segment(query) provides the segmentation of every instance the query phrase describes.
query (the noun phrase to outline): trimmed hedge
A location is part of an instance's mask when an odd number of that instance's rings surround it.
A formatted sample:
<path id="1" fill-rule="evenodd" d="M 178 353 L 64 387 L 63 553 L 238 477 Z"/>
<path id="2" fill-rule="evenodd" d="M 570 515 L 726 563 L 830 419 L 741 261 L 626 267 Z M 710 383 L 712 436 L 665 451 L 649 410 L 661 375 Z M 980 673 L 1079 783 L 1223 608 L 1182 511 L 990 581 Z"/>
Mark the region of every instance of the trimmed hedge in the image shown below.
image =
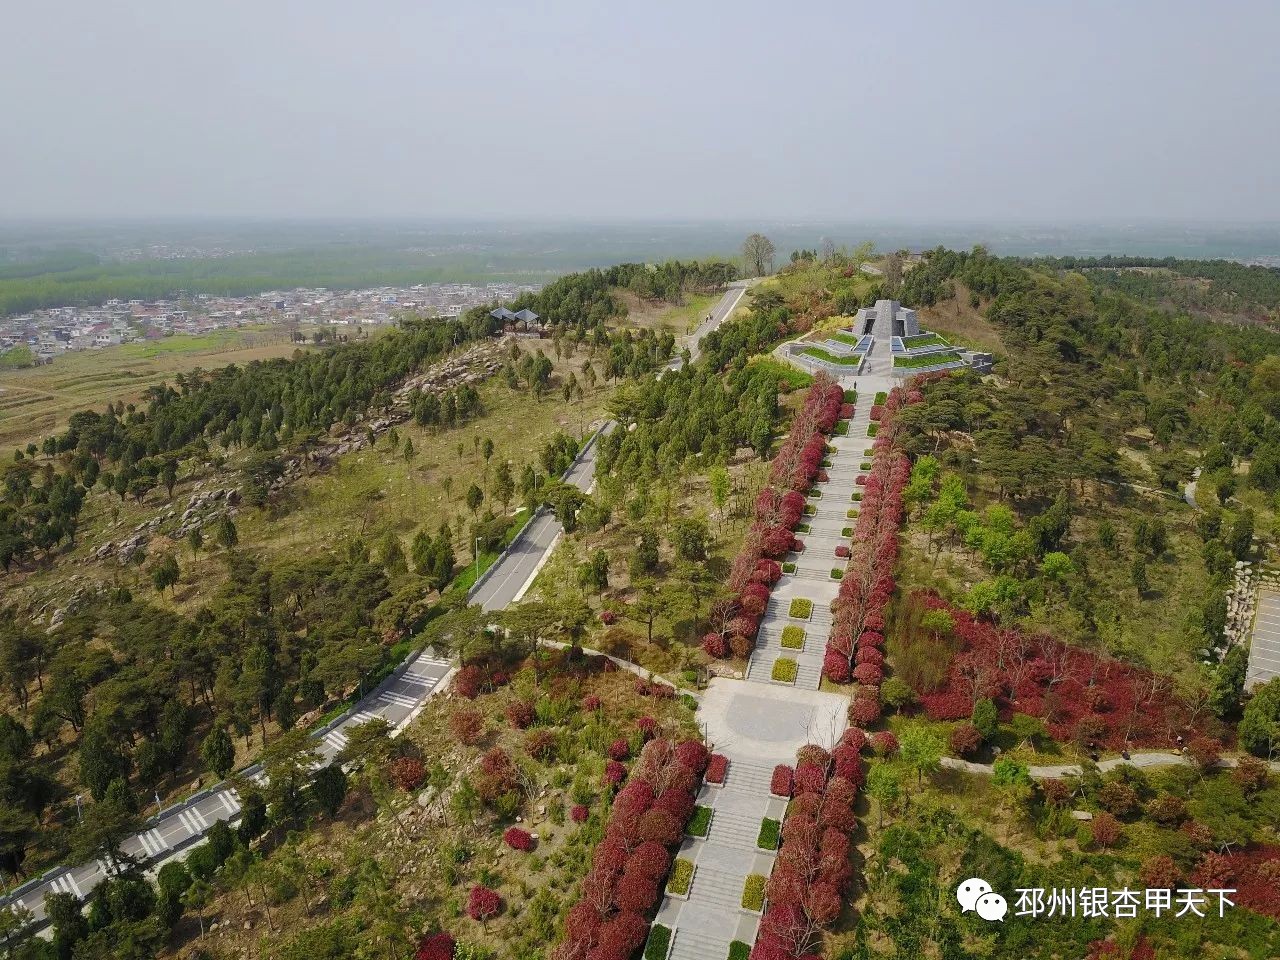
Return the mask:
<path id="1" fill-rule="evenodd" d="M 651 929 L 650 934 L 645 946 L 643 955 L 646 960 L 666 960 L 670 947 L 672 932 L 670 928 L 660 924 L 654 924 Z"/>
<path id="2" fill-rule="evenodd" d="M 746 878 L 741 899 L 741 907 L 754 912 L 760 912 L 763 908 L 767 878 L 763 875 L 753 873 Z"/>
<path id="3" fill-rule="evenodd" d="M 873 422 L 869 425 L 867 435 L 869 437 L 875 437 L 878 432 L 878 424 Z"/>
<path id="4" fill-rule="evenodd" d="M 776 681 L 788 683 L 794 683 L 797 674 L 798 666 L 797 661 L 787 658 L 780 658 L 774 662 L 771 673 L 771 678 Z"/>
<path id="5" fill-rule="evenodd" d="M 811 532 L 811 526 L 807 523 L 798 523 L 794 532 L 806 534 Z"/>
<path id="6" fill-rule="evenodd" d="M 859 509 L 849 509 L 846 513 L 847 519 L 856 519 L 859 515 Z M 850 530 L 853 528 L 845 528 Z M 848 534 L 851 536 L 852 534 Z"/>
<path id="7" fill-rule="evenodd" d="M 793 618 L 807 620 L 812 615 L 812 601 L 805 598 L 793 598 L 789 606 L 789 616 Z"/>
<path id="8" fill-rule="evenodd" d="M 837 436 L 847 436 L 848 434 L 850 425 L 848 421 L 842 421 L 837 423 L 837 424 L 833 430 L 833 434 Z"/>
<path id="9" fill-rule="evenodd" d="M 871 470 L 872 466 L 872 462 L 865 460 L 860 463 L 859 469 L 865 471 Z"/>
<path id="10" fill-rule="evenodd" d="M 831 578 L 835 580 L 841 580 L 843 577 L 845 572 L 843 568 L 832 568 L 830 571 Z"/>
<path id="11" fill-rule="evenodd" d="M 734 940 L 730 945 L 727 960 L 749 960 L 751 950 L 751 946 L 744 941 Z"/>
<path id="12" fill-rule="evenodd" d="M 877 404 L 882 404 L 888 399 L 888 393 L 885 391 L 880 391 L 875 394 L 874 403 Z"/>
<path id="13" fill-rule="evenodd" d="M 781 639 L 781 647 L 789 649 L 803 649 L 805 638 L 805 632 L 803 628 L 794 625 L 790 625 L 783 628 Z"/>
<path id="14" fill-rule="evenodd" d="M 793 574 L 796 569 L 796 564 L 793 562 L 784 562 L 782 565 L 782 572 L 788 574 Z"/>
<path id="15" fill-rule="evenodd" d="M 686 858 L 677 858 L 674 863 L 667 887 L 668 892 L 683 896 L 688 894 L 694 871 L 694 863 Z"/>
<path id="16" fill-rule="evenodd" d="M 705 780 L 710 783 L 717 784 L 723 784 L 727 776 L 728 762 L 728 758 L 721 754 L 712 754 L 705 775 Z"/>
<path id="17" fill-rule="evenodd" d="M 757 846 L 765 850 L 777 850 L 780 834 L 780 821 L 770 818 L 763 818 L 758 835 Z"/>
<path id="18" fill-rule="evenodd" d="M 851 500 L 855 502 L 859 502 L 863 499 L 863 495 L 861 491 L 855 491 L 851 496 Z"/>
<path id="19" fill-rule="evenodd" d="M 853 531 L 853 527 L 843 527 L 840 535 L 844 538 L 848 538 L 852 537 Z M 849 511 L 851 512 L 856 514 L 856 511 Z"/>
<path id="20" fill-rule="evenodd" d="M 712 808 L 699 804 L 695 809 L 686 828 L 686 832 L 691 836 L 700 837 L 706 837 L 709 831 L 712 815 Z"/>
<path id="21" fill-rule="evenodd" d="M 806 516 L 812 516 L 816 515 L 817 511 L 817 507 L 811 504 L 807 504 L 803 509 L 803 514 Z"/>

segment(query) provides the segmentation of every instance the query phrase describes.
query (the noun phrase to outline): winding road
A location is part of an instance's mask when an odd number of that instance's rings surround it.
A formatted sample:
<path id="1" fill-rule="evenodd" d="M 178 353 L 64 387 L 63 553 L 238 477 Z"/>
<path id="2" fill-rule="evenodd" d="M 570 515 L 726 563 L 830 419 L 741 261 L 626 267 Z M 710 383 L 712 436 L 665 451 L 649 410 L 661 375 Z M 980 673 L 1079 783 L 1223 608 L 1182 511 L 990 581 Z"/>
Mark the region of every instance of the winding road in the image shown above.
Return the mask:
<path id="1" fill-rule="evenodd" d="M 384 718 L 397 733 L 416 717 L 432 694 L 446 686 L 453 666 L 428 650 L 413 653 L 385 680 L 348 711 L 315 733 L 315 748 L 325 765 L 334 759 L 346 743 L 346 729 L 374 718 Z M 230 783 L 222 781 L 163 811 L 146 821 L 146 829 L 123 842 L 122 851 L 138 863 L 153 869 L 198 843 L 216 821 L 236 822 L 242 810 L 238 794 Z M 553 512 L 543 507 L 470 591 L 469 601 L 487 611 L 500 610 L 522 598 L 564 532 Z M 68 893 L 82 899 L 112 873 L 113 865 L 99 861 L 69 867 L 60 865 L 10 891 L 0 902 L 0 907 L 28 912 L 34 931 L 46 927 L 44 900 L 51 893 Z M 731 284 L 711 314 L 684 343 L 696 360 L 700 340 L 733 313 L 751 281 L 741 281 Z M 593 437 L 561 478 L 587 493 L 594 487 L 595 445 Z M 255 764 L 239 774 L 258 783 L 264 780 L 261 765 Z M 615 424 L 608 422 L 597 432 L 608 432 Z M 676 359 L 669 367 L 677 370 L 682 362 Z"/>

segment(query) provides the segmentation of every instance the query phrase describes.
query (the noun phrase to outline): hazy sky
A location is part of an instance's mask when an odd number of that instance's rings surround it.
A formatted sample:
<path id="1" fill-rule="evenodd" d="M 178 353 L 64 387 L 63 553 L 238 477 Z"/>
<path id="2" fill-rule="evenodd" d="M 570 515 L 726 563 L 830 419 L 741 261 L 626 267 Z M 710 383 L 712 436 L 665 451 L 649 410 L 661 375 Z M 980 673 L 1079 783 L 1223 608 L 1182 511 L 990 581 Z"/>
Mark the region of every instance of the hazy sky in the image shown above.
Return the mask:
<path id="1" fill-rule="evenodd" d="M 0 145 L 0 217 L 154 215 L 584 217 L 761 217 L 1074 220 L 1139 218 L 1280 220 L 1280 2 L 863 3 L 527 2 L 192 0 L 7 3 L 0 71 L 4 135 Z"/>

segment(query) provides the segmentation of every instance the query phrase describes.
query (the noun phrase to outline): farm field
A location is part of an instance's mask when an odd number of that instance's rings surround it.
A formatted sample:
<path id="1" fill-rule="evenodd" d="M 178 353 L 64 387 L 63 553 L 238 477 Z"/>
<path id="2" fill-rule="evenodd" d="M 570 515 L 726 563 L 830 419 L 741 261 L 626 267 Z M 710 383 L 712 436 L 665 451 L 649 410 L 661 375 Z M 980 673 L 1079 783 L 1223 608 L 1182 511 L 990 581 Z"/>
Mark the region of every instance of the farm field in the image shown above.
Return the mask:
<path id="1" fill-rule="evenodd" d="M 9 460 L 14 449 L 36 441 L 51 431 L 62 428 L 71 414 L 81 409 L 97 409 L 112 401 L 136 402 L 147 388 L 180 373 L 289 356 L 304 345 L 291 342 L 284 327 L 253 327 L 195 336 L 176 336 L 157 341 L 68 354 L 47 365 L 0 374 L 0 455 Z"/>

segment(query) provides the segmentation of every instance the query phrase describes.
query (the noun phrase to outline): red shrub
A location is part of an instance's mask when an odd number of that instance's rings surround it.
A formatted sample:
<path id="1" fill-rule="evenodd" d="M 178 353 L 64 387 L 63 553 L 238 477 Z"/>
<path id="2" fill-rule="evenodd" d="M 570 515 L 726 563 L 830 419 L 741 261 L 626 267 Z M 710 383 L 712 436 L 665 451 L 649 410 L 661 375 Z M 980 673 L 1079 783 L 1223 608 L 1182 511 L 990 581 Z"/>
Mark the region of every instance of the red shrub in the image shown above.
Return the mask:
<path id="1" fill-rule="evenodd" d="M 895 755 L 901 747 L 897 738 L 890 730 L 875 732 L 870 739 L 872 749 L 880 757 Z"/>
<path id="2" fill-rule="evenodd" d="M 657 720 L 650 716 L 642 716 L 636 720 L 636 728 L 642 735 L 645 741 L 652 739 L 656 735 L 658 728 Z"/>
<path id="3" fill-rule="evenodd" d="M 695 805 L 694 798 L 690 792 L 676 789 L 663 792 L 656 800 L 654 805 L 655 809 L 661 809 L 670 813 L 681 823 L 685 823 L 692 813 Z"/>
<path id="4" fill-rule="evenodd" d="M 1091 832 L 1094 842 L 1105 849 L 1113 847 L 1119 840 L 1122 834 L 1121 824 L 1115 817 L 1108 813 L 1102 812 L 1095 815 L 1091 823 Z"/>
<path id="5" fill-rule="evenodd" d="M 865 662 L 858 665 L 853 669 L 852 674 L 853 678 L 863 685 L 872 686 L 878 686 L 883 679 L 883 671 L 878 665 Z"/>
<path id="6" fill-rule="evenodd" d="M 615 786 L 625 780 L 627 771 L 625 766 L 619 762 L 610 760 L 606 762 L 605 771 L 605 780 L 608 785 Z"/>
<path id="7" fill-rule="evenodd" d="M 608 757 L 614 760 L 619 761 L 628 759 L 630 755 L 630 744 L 626 738 L 617 738 L 611 743 L 607 749 Z"/>
<path id="8" fill-rule="evenodd" d="M 584 805 L 578 804 L 571 807 L 571 819 L 576 823 L 584 823 L 589 817 L 590 813 L 588 807 Z"/>
<path id="9" fill-rule="evenodd" d="M 745 614 L 752 617 L 759 617 L 766 611 L 768 600 L 757 596 L 744 594 L 739 601 L 739 608 Z"/>
<path id="10" fill-rule="evenodd" d="M 468 914 L 472 919 L 483 922 L 499 913 L 502 906 L 502 900 L 497 892 L 486 887 L 477 885 L 471 888 L 469 895 L 466 909 Z"/>
<path id="11" fill-rule="evenodd" d="M 851 673 L 848 657 L 837 650 L 828 649 L 824 655 L 823 666 L 823 675 L 834 683 L 844 684 L 849 682 Z"/>
<path id="12" fill-rule="evenodd" d="M 686 740 L 678 745 L 675 750 L 675 758 L 678 763 L 690 770 L 697 776 L 701 776 L 705 770 L 709 761 L 710 754 L 706 747 L 698 740 Z"/>
<path id="13" fill-rule="evenodd" d="M 1191 739 L 1187 746 L 1187 752 L 1201 769 L 1206 771 L 1215 768 L 1221 757 L 1221 744 L 1217 741 L 1207 737 L 1199 736 Z"/>
<path id="14" fill-rule="evenodd" d="M 406 792 L 410 792 L 419 788 L 425 780 L 426 773 L 425 768 L 421 761 L 415 758 L 407 757 L 399 757 L 392 761 L 388 768 L 389 777 L 395 785 Z"/>
<path id="15" fill-rule="evenodd" d="M 753 577 L 759 582 L 770 586 L 777 583 L 782 574 L 781 565 L 774 560 L 762 559 L 757 564 Z"/>
<path id="16" fill-rule="evenodd" d="M 961 757 L 969 756 L 980 748 L 983 739 L 980 732 L 970 722 L 954 728 L 951 732 L 949 738 L 949 745 L 952 752 Z"/>
<path id="17" fill-rule="evenodd" d="M 727 774 L 728 758 L 721 754 L 712 754 L 707 768 L 705 777 L 708 782 L 718 784 L 723 784 Z"/>
<path id="18" fill-rule="evenodd" d="M 878 701 L 870 698 L 862 697 L 852 701 L 848 709 L 848 717 L 850 722 L 862 727 L 866 727 L 876 722 L 880 716 L 880 707 Z"/>
<path id="19" fill-rule="evenodd" d="M 819 793 L 823 790 L 826 782 L 826 774 L 824 769 L 813 764 L 801 763 L 796 766 L 794 777 L 794 789 L 797 794 L 810 792 Z"/>
<path id="20" fill-rule="evenodd" d="M 603 945 L 609 945 L 617 950 L 617 954 L 609 954 L 606 960 L 625 960 L 643 944 L 648 936 L 649 924 L 641 912 L 629 911 L 625 909 L 601 927 L 600 936 Z"/>
<path id="21" fill-rule="evenodd" d="M 837 546 L 834 551 L 834 553 L 837 558 L 846 559 L 850 558 L 851 554 L 850 548 L 842 544 Z"/>
<path id="22" fill-rule="evenodd" d="M 452 936 L 444 932 L 439 932 L 424 937 L 420 940 L 413 960 L 453 960 L 456 948 L 456 942 Z"/>
<path id="23" fill-rule="evenodd" d="M 475 699 L 480 693 L 485 680 L 483 671 L 477 665 L 465 665 L 456 672 L 452 681 L 452 689 L 461 696 L 467 699 Z"/>
<path id="24" fill-rule="evenodd" d="M 634 871 L 650 877 L 656 882 L 664 879 L 671 865 L 671 856 L 665 847 L 659 844 L 651 842 L 641 843 L 633 853 L 631 859 L 626 868 L 628 872 Z"/>
<path id="25" fill-rule="evenodd" d="M 641 842 L 650 841 L 670 846 L 679 841 L 683 834 L 683 822 L 667 810 L 651 809 L 640 817 L 637 835 Z"/>
<path id="26" fill-rule="evenodd" d="M 849 727 L 843 733 L 840 740 L 840 745 L 848 747 L 859 753 L 864 749 L 867 743 L 867 735 L 863 730 L 857 727 Z"/>
<path id="27" fill-rule="evenodd" d="M 704 635 L 702 642 L 702 647 L 709 657 L 720 659 L 726 656 L 729 651 L 729 644 L 723 635 L 714 632 L 710 632 Z"/>
<path id="28" fill-rule="evenodd" d="M 856 779 L 860 781 L 862 777 L 862 765 L 858 750 L 850 746 L 840 745 L 832 752 L 833 759 L 834 775 L 851 780 Z"/>
<path id="29" fill-rule="evenodd" d="M 793 789 L 793 770 L 789 765 L 781 764 L 775 767 L 771 779 L 770 791 L 774 795 L 782 797 L 790 797 Z"/>
<path id="30" fill-rule="evenodd" d="M 1222 889 L 1232 886 L 1233 871 L 1231 859 L 1224 855 L 1212 852 L 1204 854 L 1191 874 L 1190 879 L 1195 886 L 1202 889 Z"/>
<path id="31" fill-rule="evenodd" d="M 514 826 L 509 828 L 504 832 L 503 837 L 504 842 L 510 847 L 515 850 L 527 852 L 533 848 L 534 842 L 532 835 L 527 831 Z"/>
<path id="32" fill-rule="evenodd" d="M 618 619 L 618 614 L 612 610 L 606 609 L 601 611 L 600 616 L 602 624 L 607 625 L 613 625 L 617 623 Z"/>
<path id="33" fill-rule="evenodd" d="M 593 712 L 602 709 L 603 703 L 602 699 L 596 695 L 588 695 L 582 699 L 582 709 L 587 712 Z"/>
<path id="34" fill-rule="evenodd" d="M 449 720 L 449 729 L 454 739 L 466 746 L 474 746 L 485 734 L 485 718 L 477 709 L 461 708 L 454 711 Z"/>
<path id="35" fill-rule="evenodd" d="M 525 738 L 525 749 L 530 756 L 540 761 L 546 761 L 552 758 L 555 752 L 555 737 L 550 730 L 536 729 L 528 732 Z"/>
<path id="36" fill-rule="evenodd" d="M 1167 855 L 1156 855 L 1145 860 L 1142 865 L 1140 873 L 1140 878 L 1144 885 L 1151 888 L 1174 889 L 1179 885 L 1180 873 L 1173 859 Z"/>
<path id="37" fill-rule="evenodd" d="M 530 726 L 535 718 L 534 705 L 527 701 L 518 701 L 509 705 L 505 711 L 509 722 L 514 728 L 523 730 Z"/>

